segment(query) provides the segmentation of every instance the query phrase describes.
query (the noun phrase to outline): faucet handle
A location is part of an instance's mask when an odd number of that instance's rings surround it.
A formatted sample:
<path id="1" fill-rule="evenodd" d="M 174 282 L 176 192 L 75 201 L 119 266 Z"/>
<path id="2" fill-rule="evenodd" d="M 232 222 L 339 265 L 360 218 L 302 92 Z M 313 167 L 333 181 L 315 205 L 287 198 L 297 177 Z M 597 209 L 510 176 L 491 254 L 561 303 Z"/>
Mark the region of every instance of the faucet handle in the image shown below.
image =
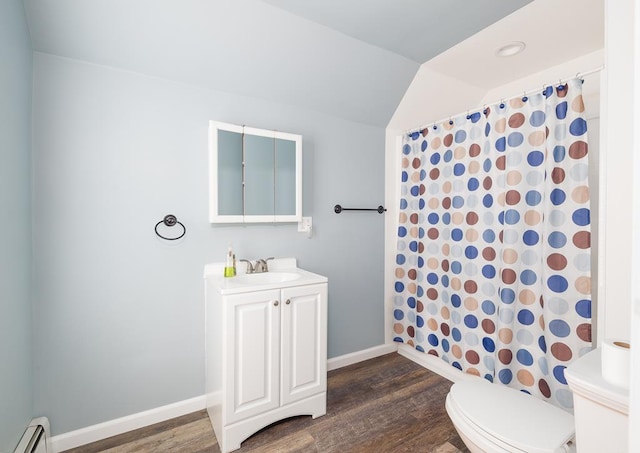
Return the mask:
<path id="1" fill-rule="evenodd" d="M 255 270 L 251 262 L 252 261 L 250 261 L 246 259 L 241 259 L 238 261 L 242 262 L 246 262 L 247 264 L 246 272 L 247 274 L 251 274 L 255 272 Z M 256 262 L 256 266 L 257 268 L 257 264 Z"/>

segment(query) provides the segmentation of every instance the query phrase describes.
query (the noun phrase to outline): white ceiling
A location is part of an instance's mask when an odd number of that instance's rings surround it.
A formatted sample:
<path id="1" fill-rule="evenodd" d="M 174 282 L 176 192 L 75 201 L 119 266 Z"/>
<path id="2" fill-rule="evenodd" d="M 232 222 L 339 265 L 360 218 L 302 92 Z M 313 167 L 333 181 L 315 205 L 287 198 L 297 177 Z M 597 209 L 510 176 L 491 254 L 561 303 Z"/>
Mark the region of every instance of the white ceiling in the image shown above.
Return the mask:
<path id="1" fill-rule="evenodd" d="M 258 0 L 24 0 L 34 50 L 176 81 L 209 89 L 256 97 L 318 111 L 350 120 L 382 127 L 386 126 L 423 61 L 438 71 L 479 87 L 493 88 L 503 79 L 577 56 L 584 50 L 602 48 L 602 0 L 479 0 Z M 527 41 L 527 50 L 522 56 L 494 63 L 493 51 L 498 44 L 517 39 Z M 492 22 L 525 4 L 522 8 L 491 26 Z"/>
<path id="2" fill-rule="evenodd" d="M 264 0 L 265 2 L 373 45 L 382 48 L 420 63 L 427 61 L 461 41 L 520 8 L 533 0 L 428 0 L 345 0 Z"/>

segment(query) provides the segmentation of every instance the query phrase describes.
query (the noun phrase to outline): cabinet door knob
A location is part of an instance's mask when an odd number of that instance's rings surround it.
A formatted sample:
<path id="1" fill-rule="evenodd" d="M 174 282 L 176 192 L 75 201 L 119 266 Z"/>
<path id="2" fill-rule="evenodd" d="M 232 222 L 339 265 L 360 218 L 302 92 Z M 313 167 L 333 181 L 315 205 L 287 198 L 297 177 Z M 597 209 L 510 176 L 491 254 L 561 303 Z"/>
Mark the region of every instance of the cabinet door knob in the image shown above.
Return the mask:
<path id="1" fill-rule="evenodd" d="M 289 299 L 288 300 L 287 298 L 286 303 L 288 306 L 291 302 L 291 300 Z"/>
<path id="2" fill-rule="evenodd" d="M 274 303 L 274 306 L 278 306 L 279 305 L 279 301 L 276 300 Z"/>

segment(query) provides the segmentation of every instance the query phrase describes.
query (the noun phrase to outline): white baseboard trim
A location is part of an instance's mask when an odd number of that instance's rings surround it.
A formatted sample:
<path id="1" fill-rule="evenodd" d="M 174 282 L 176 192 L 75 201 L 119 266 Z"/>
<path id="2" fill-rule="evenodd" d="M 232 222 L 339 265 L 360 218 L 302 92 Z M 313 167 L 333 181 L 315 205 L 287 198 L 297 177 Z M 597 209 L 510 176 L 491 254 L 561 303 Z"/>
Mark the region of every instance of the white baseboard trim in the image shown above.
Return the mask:
<path id="1" fill-rule="evenodd" d="M 363 350 L 328 359 L 327 364 L 327 370 L 329 371 L 337 369 L 376 357 L 397 351 L 397 343 L 392 343 L 390 344 L 386 344 L 373 347 Z"/>
<path id="2" fill-rule="evenodd" d="M 105 422 L 83 428 L 51 437 L 51 445 L 54 453 L 84 445 L 113 436 L 160 422 L 201 410 L 205 408 L 205 395 L 197 397 L 163 406 Z"/>
<path id="3" fill-rule="evenodd" d="M 403 356 L 439 375 L 453 382 L 469 379 L 477 379 L 477 377 L 463 372 L 445 362 L 442 359 L 426 353 L 421 352 L 406 344 L 398 343 L 398 353 Z"/>
<path id="4" fill-rule="evenodd" d="M 147 426 L 204 409 L 206 405 L 206 395 L 197 397 L 149 410 L 101 423 L 51 437 L 51 446 L 54 453 L 84 445 Z M 392 343 L 378 346 L 332 358 L 327 361 L 327 370 L 330 371 L 373 358 L 397 351 L 398 347 L 396 343 Z"/>

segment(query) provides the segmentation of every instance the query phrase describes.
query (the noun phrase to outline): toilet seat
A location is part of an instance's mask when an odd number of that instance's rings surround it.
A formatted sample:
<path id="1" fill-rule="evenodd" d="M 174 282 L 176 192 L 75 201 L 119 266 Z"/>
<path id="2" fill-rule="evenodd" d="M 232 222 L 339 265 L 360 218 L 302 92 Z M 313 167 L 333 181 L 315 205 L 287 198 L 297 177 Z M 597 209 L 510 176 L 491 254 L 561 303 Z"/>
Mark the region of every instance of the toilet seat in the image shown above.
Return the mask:
<path id="1" fill-rule="evenodd" d="M 462 437 L 466 437 L 485 451 L 500 452 L 553 453 L 572 451 L 575 446 L 567 444 L 574 439 L 575 431 L 573 415 L 539 399 L 502 385 L 492 384 L 480 379 L 458 381 L 451 388 L 446 400 L 446 410 Z"/>

